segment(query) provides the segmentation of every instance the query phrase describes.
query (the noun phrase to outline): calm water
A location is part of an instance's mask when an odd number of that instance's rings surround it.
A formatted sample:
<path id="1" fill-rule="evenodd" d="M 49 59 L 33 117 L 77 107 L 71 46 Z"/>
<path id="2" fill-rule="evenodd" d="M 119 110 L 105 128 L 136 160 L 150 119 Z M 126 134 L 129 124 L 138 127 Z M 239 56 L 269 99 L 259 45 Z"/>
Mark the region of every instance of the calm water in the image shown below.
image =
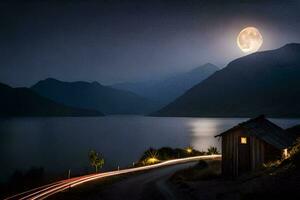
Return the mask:
<path id="1" fill-rule="evenodd" d="M 216 146 L 220 150 L 220 141 L 213 136 L 247 119 L 235 118 L 168 118 L 133 116 L 109 116 L 105 117 L 65 118 L 22 118 L 0 119 L 0 145 L 1 163 L 0 167 L 1 173 L 0 177 L 2 181 L 12 174 L 16 169 L 27 170 L 32 167 L 44 167 L 46 173 L 53 174 L 67 173 L 69 167 L 73 173 L 83 173 L 90 170 L 87 154 L 90 149 L 94 149 L 100 152 L 104 155 L 106 161 L 105 166 L 106 169 L 115 169 L 119 165 L 124 167 L 130 165 L 140 157 L 144 150 L 150 147 L 158 148 L 163 146 L 180 147 L 185 147 L 190 145 L 199 150 L 205 150 L 210 146 Z M 300 123 L 300 119 L 274 119 L 273 121 L 282 127 L 286 128 Z"/>

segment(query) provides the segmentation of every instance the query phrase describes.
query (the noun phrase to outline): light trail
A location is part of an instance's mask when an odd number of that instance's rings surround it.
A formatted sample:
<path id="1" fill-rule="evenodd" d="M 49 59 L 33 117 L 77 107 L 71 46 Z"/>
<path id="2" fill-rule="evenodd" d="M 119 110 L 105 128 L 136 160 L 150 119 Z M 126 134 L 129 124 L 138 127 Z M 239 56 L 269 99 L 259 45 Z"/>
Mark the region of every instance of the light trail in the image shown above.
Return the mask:
<path id="1" fill-rule="evenodd" d="M 202 160 L 208 159 L 221 158 L 221 155 L 207 155 L 203 156 L 197 156 L 185 158 L 177 159 L 170 160 L 155 164 L 147 166 L 145 166 L 114 171 L 101 173 L 82 176 L 64 180 L 43 186 L 12 196 L 3 200 L 16 200 L 14 199 L 23 200 L 29 200 L 44 199 L 59 192 L 63 191 L 69 188 L 77 186 L 88 182 L 107 177 L 136 172 L 148 170 L 166 166 L 189 162 L 193 161 Z"/>

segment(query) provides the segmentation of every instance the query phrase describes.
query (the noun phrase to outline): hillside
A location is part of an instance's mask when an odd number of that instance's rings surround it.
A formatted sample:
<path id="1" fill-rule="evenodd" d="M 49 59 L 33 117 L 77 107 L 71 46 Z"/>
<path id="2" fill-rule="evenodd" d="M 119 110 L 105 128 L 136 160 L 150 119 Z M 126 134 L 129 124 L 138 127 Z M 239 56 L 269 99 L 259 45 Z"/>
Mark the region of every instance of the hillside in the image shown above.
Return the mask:
<path id="1" fill-rule="evenodd" d="M 192 88 L 173 102 L 152 115 L 159 116 L 193 116 L 216 117 L 252 117 L 263 113 L 270 117 L 300 117 L 300 58 L 300 44 L 288 44 L 278 49 L 261 52 L 257 52 L 241 58 L 234 60 L 221 70 L 215 73 L 207 79 Z"/>
<path id="2" fill-rule="evenodd" d="M 112 87 L 133 92 L 147 98 L 160 103 L 160 105 L 165 105 L 169 103 L 174 100 L 181 95 L 190 88 L 204 80 L 217 71 L 219 68 L 212 64 L 208 63 L 198 67 L 190 71 L 183 73 L 177 75 L 163 80 L 131 83 L 122 83 L 113 85 Z"/>
<path id="3" fill-rule="evenodd" d="M 300 197 L 299 189 L 300 179 L 300 146 L 299 143 L 293 146 L 291 152 L 291 157 L 286 160 L 269 163 L 264 166 L 259 170 L 251 173 L 245 174 L 234 179 L 222 177 L 221 172 L 221 160 L 200 161 L 195 166 L 178 171 L 171 177 L 172 187 L 177 193 L 184 197 L 183 199 L 189 199 L 188 197 L 194 197 L 190 199 L 227 200 L 229 199 L 244 200 L 253 200 L 276 199 L 299 199 Z"/>
<path id="4" fill-rule="evenodd" d="M 65 82 L 50 78 L 49 79 L 43 80 L 32 86 L 31 89 L 43 96 L 66 105 L 71 106 L 87 109 L 91 109 L 98 110 L 106 114 L 145 114 L 150 112 L 157 108 L 154 102 L 150 101 L 131 92 L 115 89 L 107 86 L 103 86 L 97 82 L 88 83 L 90 82 Z"/>
<path id="5" fill-rule="evenodd" d="M 13 88 L 1 83 L 0 84 L 0 116 L 4 117 L 9 116 L 99 116 L 104 115 L 97 111 L 90 110 L 84 109 L 80 109 L 62 105 L 53 101 L 43 97 L 37 94 L 31 90 L 26 88 Z"/>

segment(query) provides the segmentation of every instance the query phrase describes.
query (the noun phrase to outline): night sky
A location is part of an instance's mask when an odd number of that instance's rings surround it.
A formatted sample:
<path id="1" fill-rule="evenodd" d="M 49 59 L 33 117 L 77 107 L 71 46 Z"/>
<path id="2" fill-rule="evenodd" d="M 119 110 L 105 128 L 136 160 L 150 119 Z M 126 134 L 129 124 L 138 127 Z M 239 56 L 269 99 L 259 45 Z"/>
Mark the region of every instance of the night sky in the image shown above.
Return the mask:
<path id="1" fill-rule="evenodd" d="M 221 67 L 225 66 L 229 61 L 244 55 L 238 48 L 236 44 L 236 37 L 240 30 L 248 26 L 256 26 L 260 31 L 264 40 L 261 50 L 273 49 L 292 42 L 300 42 L 300 1 L 242 0 L 228 1 L 174 0 L 130 1 L 123 0 L 115 1 L 111 0 L 101 1 L 38 1 L 0 1 L 0 82 L 16 86 L 29 86 L 42 79 L 52 77 L 67 81 L 83 80 L 88 81 L 98 81 L 104 84 L 109 84 L 126 81 L 138 81 L 159 79 L 192 69 L 202 64 L 210 62 Z"/>

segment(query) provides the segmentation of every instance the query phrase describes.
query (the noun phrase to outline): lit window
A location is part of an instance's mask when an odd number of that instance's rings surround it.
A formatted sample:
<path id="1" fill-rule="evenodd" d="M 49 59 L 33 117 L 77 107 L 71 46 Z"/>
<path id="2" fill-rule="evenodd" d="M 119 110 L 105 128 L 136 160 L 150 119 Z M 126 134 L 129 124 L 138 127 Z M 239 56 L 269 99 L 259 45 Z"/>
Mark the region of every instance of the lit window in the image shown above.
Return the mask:
<path id="1" fill-rule="evenodd" d="M 240 142 L 242 144 L 247 144 L 247 137 L 241 137 Z"/>

